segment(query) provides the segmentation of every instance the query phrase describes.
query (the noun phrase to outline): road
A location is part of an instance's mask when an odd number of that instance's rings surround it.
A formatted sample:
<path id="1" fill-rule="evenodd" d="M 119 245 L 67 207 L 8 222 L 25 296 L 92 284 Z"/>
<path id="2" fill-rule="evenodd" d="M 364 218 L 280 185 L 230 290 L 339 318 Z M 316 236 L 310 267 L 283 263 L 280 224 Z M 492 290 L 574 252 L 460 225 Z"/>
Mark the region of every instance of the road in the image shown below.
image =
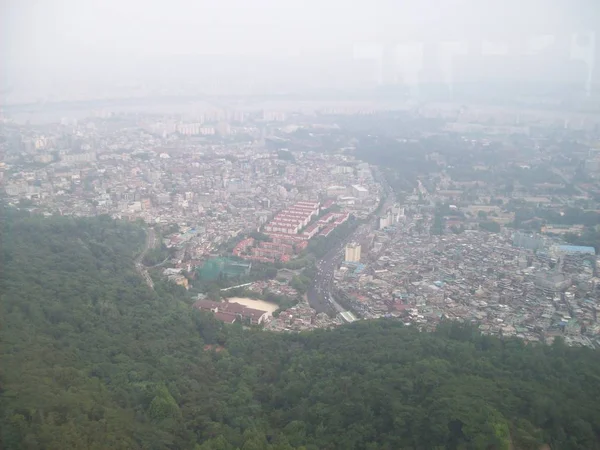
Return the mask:
<path id="1" fill-rule="evenodd" d="M 152 279 L 149 274 L 147 269 L 143 263 L 143 259 L 148 251 L 156 246 L 157 241 L 156 234 L 153 228 L 149 228 L 147 229 L 145 246 L 142 252 L 138 256 L 135 261 L 136 269 L 145 280 L 148 285 L 151 289 L 154 289 L 154 285 Z"/>
<path id="2" fill-rule="evenodd" d="M 330 291 L 333 279 L 333 272 L 343 257 L 344 248 L 346 241 L 345 241 L 333 249 L 320 260 L 317 262 L 317 274 L 311 285 L 307 291 L 307 298 L 310 306 L 318 312 L 327 312 L 334 311 L 339 313 L 345 311 L 331 296 Z"/>
<path id="3" fill-rule="evenodd" d="M 587 193 L 582 189 L 576 185 L 575 184 L 576 180 L 569 180 L 563 172 L 558 168 L 553 166 L 552 171 L 552 172 L 559 176 L 565 184 L 566 185 L 572 184 L 575 189 L 582 195 L 586 195 Z"/>
<path id="4" fill-rule="evenodd" d="M 367 223 L 360 226 L 350 235 L 343 241 L 335 247 L 317 262 L 317 274 L 312 284 L 307 291 L 307 298 L 310 306 L 318 312 L 328 312 L 333 311 L 337 313 L 346 311 L 339 303 L 337 303 L 331 294 L 331 290 L 333 282 L 333 274 L 344 258 L 345 245 L 350 242 L 358 241 L 359 242 L 364 241 L 367 235 L 376 229 L 378 217 L 375 214 Z M 393 195 L 391 194 L 386 197 L 382 211 L 386 210 L 394 204 Z"/>

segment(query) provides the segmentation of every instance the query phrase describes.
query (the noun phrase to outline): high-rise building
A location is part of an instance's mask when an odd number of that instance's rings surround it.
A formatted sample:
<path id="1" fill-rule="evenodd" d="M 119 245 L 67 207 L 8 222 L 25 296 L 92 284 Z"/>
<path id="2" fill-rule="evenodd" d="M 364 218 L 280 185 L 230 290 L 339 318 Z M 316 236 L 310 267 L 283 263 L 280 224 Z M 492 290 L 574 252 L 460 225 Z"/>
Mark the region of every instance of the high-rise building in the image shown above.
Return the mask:
<path id="1" fill-rule="evenodd" d="M 390 226 L 391 224 L 391 215 L 389 214 L 387 214 L 379 218 L 379 229 L 384 229 Z"/>
<path id="2" fill-rule="evenodd" d="M 357 243 L 350 243 L 346 245 L 345 250 L 345 262 L 353 262 L 355 263 L 360 262 L 361 254 L 361 245 Z"/>

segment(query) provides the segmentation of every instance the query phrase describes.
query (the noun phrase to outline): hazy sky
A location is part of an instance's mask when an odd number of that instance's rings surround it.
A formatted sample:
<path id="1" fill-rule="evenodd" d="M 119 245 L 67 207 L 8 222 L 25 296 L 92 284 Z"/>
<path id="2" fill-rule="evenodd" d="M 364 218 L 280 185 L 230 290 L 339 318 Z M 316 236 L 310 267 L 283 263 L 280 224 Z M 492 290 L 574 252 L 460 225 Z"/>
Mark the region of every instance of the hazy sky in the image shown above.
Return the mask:
<path id="1" fill-rule="evenodd" d="M 411 35 L 428 27 L 426 34 L 442 39 L 446 29 L 466 29 L 476 33 L 482 22 L 494 16 L 497 28 L 513 32 L 524 23 L 532 27 L 539 23 L 558 23 L 568 21 L 568 17 L 562 17 L 564 7 L 547 7 L 553 4 L 563 4 L 554 0 L 530 0 L 519 2 L 519 9 L 496 6 L 507 5 L 506 1 L 499 2 L 463 0 L 351 0 L 49 0 L 0 0 L 2 6 L 2 22 L 11 61 L 22 61 L 32 58 L 55 63 L 70 62 L 73 57 L 89 57 L 98 52 L 102 55 L 153 55 L 198 53 L 244 55 L 289 53 L 293 54 L 329 50 L 359 42 L 376 40 L 393 35 Z M 535 5 L 547 6 L 536 9 Z"/>
<path id="2" fill-rule="evenodd" d="M 503 38 L 520 30 L 554 29 L 573 20 L 593 23 L 590 18 L 600 6 L 599 0 L 523 0 L 508 6 L 512 1 L 458 0 L 143 0 L 0 0 L 1 52 L 3 85 L 22 86 L 28 83 L 49 83 L 57 80 L 85 82 L 137 71 L 141 77 L 152 77 L 145 71 L 145 60 L 156 60 L 167 56 L 198 55 L 262 56 L 271 58 L 292 57 L 315 61 L 315 55 L 343 54 L 351 57 L 354 45 L 373 45 L 393 39 L 421 39 L 425 37 L 442 40 L 459 37 L 468 38 L 485 33 Z M 410 52 L 406 64 L 419 59 Z M 291 73 L 281 69 L 284 77 Z"/>
<path id="3" fill-rule="evenodd" d="M 357 29 L 370 27 L 379 22 L 376 9 L 369 3 L 360 0 L 348 8 L 345 1 L 227 0 L 21 0 L 3 0 L 7 7 L 3 15 L 11 42 L 11 58 L 36 56 L 43 59 L 66 58 L 84 55 L 89 52 L 113 53 L 117 55 L 211 54 L 250 55 L 285 52 L 295 53 L 325 49 L 350 42 Z"/>

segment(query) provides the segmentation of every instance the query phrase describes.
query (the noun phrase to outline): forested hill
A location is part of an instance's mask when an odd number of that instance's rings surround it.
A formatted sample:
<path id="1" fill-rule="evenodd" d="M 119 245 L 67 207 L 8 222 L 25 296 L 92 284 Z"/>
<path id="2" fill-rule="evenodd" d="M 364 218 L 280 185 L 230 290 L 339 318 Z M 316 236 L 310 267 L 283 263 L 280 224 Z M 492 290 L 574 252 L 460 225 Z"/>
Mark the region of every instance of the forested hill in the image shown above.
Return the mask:
<path id="1" fill-rule="evenodd" d="M 159 283 L 152 292 L 134 270 L 134 258 L 143 246 L 144 232 L 136 226 L 103 218 L 90 219 L 21 217 L 17 212 L 2 210 L 0 305 L 0 449 L 158 449 L 222 450 L 411 449 L 540 449 L 545 443 L 557 450 L 600 450 L 600 355 L 588 349 L 567 349 L 560 340 L 552 346 L 525 346 L 519 341 L 486 337 L 463 325 L 445 324 L 435 333 L 422 333 L 387 320 L 356 323 L 336 330 L 288 336 L 226 327 L 192 308 L 182 288 Z"/>

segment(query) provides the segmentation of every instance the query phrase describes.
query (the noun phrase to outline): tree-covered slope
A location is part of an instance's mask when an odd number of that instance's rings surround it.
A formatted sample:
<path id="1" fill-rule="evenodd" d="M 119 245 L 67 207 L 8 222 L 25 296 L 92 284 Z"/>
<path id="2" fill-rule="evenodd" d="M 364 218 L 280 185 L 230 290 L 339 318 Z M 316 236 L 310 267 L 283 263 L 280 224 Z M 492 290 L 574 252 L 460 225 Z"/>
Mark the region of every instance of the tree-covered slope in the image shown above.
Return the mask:
<path id="1" fill-rule="evenodd" d="M 2 224 L 2 272 L 0 284 L 1 306 L 0 314 L 2 350 L 0 365 L 1 448 L 70 449 L 193 448 L 194 434 L 186 431 L 179 417 L 187 400 L 174 401 L 170 387 L 181 396 L 193 390 L 195 402 L 206 402 L 212 394 L 200 380 L 216 378 L 209 355 L 202 351 L 203 341 L 197 330 L 199 317 L 178 296 L 159 288 L 157 294 L 150 290 L 134 270 L 133 258 L 143 245 L 145 232 L 139 227 L 106 219 L 40 218 L 9 218 L 6 213 Z"/>
<path id="2" fill-rule="evenodd" d="M 88 219 L 23 217 L 3 209 L 1 227 L 0 330 L 0 449 L 190 449 L 199 450 L 308 449 L 537 449 L 548 443 L 552 449 L 600 449 L 600 357 L 591 350 L 566 348 L 560 340 L 552 346 L 527 346 L 516 340 L 502 340 L 480 335 L 469 327 L 446 323 L 435 333 L 421 333 L 391 321 L 361 322 L 335 330 L 288 336 L 224 326 L 192 308 L 183 289 L 158 282 L 152 292 L 134 270 L 134 258 L 143 246 L 144 234 L 140 227 L 103 218 Z"/>

